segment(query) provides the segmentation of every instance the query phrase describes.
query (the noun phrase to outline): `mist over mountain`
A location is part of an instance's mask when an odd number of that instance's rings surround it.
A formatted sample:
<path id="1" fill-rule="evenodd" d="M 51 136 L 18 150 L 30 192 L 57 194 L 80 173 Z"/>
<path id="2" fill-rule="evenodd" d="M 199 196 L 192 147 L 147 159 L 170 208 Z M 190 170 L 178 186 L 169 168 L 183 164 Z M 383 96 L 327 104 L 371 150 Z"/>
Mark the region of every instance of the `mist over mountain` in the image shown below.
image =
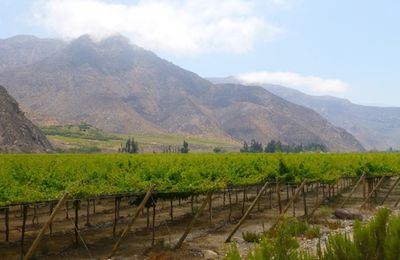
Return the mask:
<path id="1" fill-rule="evenodd" d="M 275 138 L 288 143 L 304 144 L 315 143 L 325 144 L 331 151 L 358 151 L 363 149 L 359 142 L 349 133 L 333 125 L 312 110 L 289 102 L 259 87 L 250 87 L 238 85 L 216 85 L 157 56 L 153 53 L 130 43 L 123 36 L 115 36 L 99 41 L 94 41 L 88 36 L 83 36 L 68 43 L 55 40 L 46 40 L 46 44 L 52 45 L 48 50 L 39 52 L 19 45 L 33 45 L 38 39 L 25 36 L 25 41 L 0 40 L 0 48 L 7 57 L 20 48 L 31 50 L 33 59 L 16 58 L 3 60 L 0 75 L 0 82 L 25 108 L 41 115 L 46 115 L 61 122 L 83 121 L 105 130 L 120 133 L 171 133 L 248 141 L 253 138 L 265 142 Z"/>
<path id="2" fill-rule="evenodd" d="M 288 101 L 312 109 L 321 115 L 334 125 L 341 127 L 356 137 L 367 150 L 386 150 L 391 147 L 395 149 L 400 149 L 400 108 L 394 107 L 385 107 L 367 106 L 355 104 L 345 99 L 329 96 L 316 96 L 308 95 L 300 91 L 282 86 L 269 84 L 261 84 L 263 88 Z M 226 77 L 228 78 L 210 79 L 214 82 L 233 82 L 240 83 L 240 81 L 234 77 Z"/>

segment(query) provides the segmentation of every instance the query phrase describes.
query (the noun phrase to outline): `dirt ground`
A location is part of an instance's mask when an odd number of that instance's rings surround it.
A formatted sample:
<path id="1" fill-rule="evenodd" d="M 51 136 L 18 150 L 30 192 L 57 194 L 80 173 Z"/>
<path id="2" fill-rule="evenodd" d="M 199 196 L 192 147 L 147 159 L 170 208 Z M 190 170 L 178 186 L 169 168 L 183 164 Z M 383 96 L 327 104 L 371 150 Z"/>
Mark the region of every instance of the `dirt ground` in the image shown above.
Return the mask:
<path id="1" fill-rule="evenodd" d="M 136 221 L 127 237 L 123 242 L 114 259 L 222 259 L 226 246 L 224 242 L 230 232 L 242 216 L 242 212 L 248 208 L 257 194 L 257 187 L 246 190 L 245 206 L 243 207 L 243 191 L 231 192 L 232 212 L 229 221 L 229 201 L 228 192 L 225 193 L 225 201 L 223 193 L 214 194 L 212 202 L 212 218 L 211 223 L 208 205 L 199 218 L 180 249 L 176 250 L 171 250 L 182 235 L 193 217 L 190 200 L 173 200 L 173 221 L 170 215 L 170 201 L 158 201 L 156 208 L 154 231 L 155 237 L 153 247 L 152 242 L 153 231 L 152 222 L 152 208 L 149 208 L 149 226 L 147 222 L 147 210 L 145 210 Z M 116 238 L 113 237 L 114 211 L 114 198 L 96 200 L 95 214 L 93 208 L 93 201 L 89 205 L 89 225 L 86 225 L 87 201 L 81 201 L 79 213 L 79 242 L 75 243 L 74 222 L 74 210 L 70 201 L 68 213 L 70 218 L 66 219 L 66 209 L 58 213 L 52 227 L 52 234 L 47 233 L 41 242 L 34 259 L 107 259 L 113 246 L 124 228 L 131 219 L 136 208 L 128 203 L 133 198 L 122 198 L 120 208 L 120 214 L 116 230 Z M 273 185 L 259 200 L 249 217 L 234 235 L 232 241 L 237 243 L 241 254 L 245 255 L 247 251 L 253 245 L 242 240 L 242 233 L 247 231 L 258 233 L 268 229 L 277 219 L 279 214 L 278 197 Z M 4 213 L 0 219 L 0 259 L 20 259 L 21 253 L 21 226 L 22 220 L 20 207 L 12 207 L 10 211 L 10 242 L 6 243 L 2 236 L 5 232 L 4 224 Z M 49 214 L 49 206 L 45 205 L 37 208 L 37 212 L 39 223 L 32 224 L 33 214 L 33 207 L 29 208 L 26 229 L 24 251 L 26 252 Z M 307 210 L 309 214 L 322 198 L 322 189 L 315 186 L 307 188 L 306 193 Z M 325 203 L 331 208 L 337 207 L 349 193 L 352 187 L 342 187 L 343 183 L 338 188 L 343 188 L 340 195 L 333 197 Z M 364 192 L 361 184 L 351 199 L 346 203 L 346 207 L 359 207 L 363 200 Z M 299 197 L 296 201 L 295 206 L 289 208 L 287 215 L 303 216 L 305 212 L 303 199 Z M 280 196 L 283 208 L 292 197 L 292 189 L 281 186 Z M 377 194 L 377 198 L 372 200 L 380 200 L 387 191 L 394 180 L 387 180 Z M 393 205 L 400 194 L 400 188 L 396 188 L 384 205 Z M 198 209 L 205 196 L 200 196 L 194 200 L 194 212 Z M 372 210 L 366 210 L 365 215 L 371 215 Z M 330 232 L 325 227 L 324 232 Z"/>

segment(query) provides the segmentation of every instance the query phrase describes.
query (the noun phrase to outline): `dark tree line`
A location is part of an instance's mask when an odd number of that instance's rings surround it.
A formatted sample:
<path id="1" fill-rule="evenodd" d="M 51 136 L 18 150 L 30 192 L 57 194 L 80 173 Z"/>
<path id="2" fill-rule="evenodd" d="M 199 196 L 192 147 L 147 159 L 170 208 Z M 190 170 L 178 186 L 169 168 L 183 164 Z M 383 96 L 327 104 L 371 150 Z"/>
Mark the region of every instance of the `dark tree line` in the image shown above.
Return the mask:
<path id="1" fill-rule="evenodd" d="M 239 150 L 244 153 L 263 153 L 261 152 L 270 153 L 290 153 L 313 152 L 327 152 L 328 150 L 326 146 L 322 144 L 313 144 L 315 143 L 305 145 L 301 144 L 284 144 L 280 141 L 273 140 L 267 143 L 266 147 L 263 147 L 262 143 L 252 139 L 249 146 L 248 142 L 244 142 L 243 147 Z"/>
<path id="2" fill-rule="evenodd" d="M 189 143 L 184 140 L 182 146 L 170 146 L 166 147 L 163 149 L 163 153 L 189 153 L 190 149 L 189 148 Z"/>
<path id="3" fill-rule="evenodd" d="M 137 142 L 133 139 L 135 138 L 129 137 L 125 144 L 125 147 L 122 147 L 122 143 L 121 145 L 120 152 L 127 153 L 138 153 L 139 151 L 139 147 L 138 142 Z"/>

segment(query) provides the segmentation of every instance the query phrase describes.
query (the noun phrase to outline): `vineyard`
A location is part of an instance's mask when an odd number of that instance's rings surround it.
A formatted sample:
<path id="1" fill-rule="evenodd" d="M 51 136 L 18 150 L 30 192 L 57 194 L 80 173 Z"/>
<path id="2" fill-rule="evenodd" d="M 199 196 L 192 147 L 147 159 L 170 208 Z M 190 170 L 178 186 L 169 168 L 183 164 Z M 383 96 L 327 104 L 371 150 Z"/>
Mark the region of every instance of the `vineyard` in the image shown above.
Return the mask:
<path id="1" fill-rule="evenodd" d="M 135 208 L 139 218 L 138 222 L 145 226 L 147 232 L 152 225 L 151 245 L 154 246 L 156 229 L 160 235 L 168 231 L 171 237 L 171 229 L 164 222 L 171 226 L 181 224 L 188 226 L 196 219 L 201 222 L 201 213 L 208 203 L 209 218 L 204 222 L 205 226 L 220 219 L 221 223 L 242 223 L 257 205 L 257 212 L 274 209 L 281 214 L 285 214 L 292 206 L 294 215 L 312 215 L 328 199 L 348 194 L 346 199 L 339 202 L 346 204 L 362 180 L 368 180 L 368 192 L 364 184 L 362 200 L 369 199 L 373 194 L 376 198 L 380 187 L 393 186 L 388 194 L 392 192 L 399 179 L 392 185 L 393 180 L 400 171 L 400 154 L 373 154 L 195 154 L 89 155 L 0 155 L 0 209 L 4 214 L 0 221 L 5 222 L 5 229 L 0 229 L 0 233 L 5 232 L 5 241 L 15 246 L 0 245 L 0 258 L 3 250 L 15 248 L 16 243 L 21 243 L 21 256 L 25 253 L 25 247 L 35 238 L 39 228 L 39 216 L 44 222 L 66 192 L 69 196 L 63 212 L 56 214 L 54 222 L 50 222 L 50 235 L 46 239 L 50 241 L 55 234 L 59 234 L 59 239 L 63 240 L 65 225 L 71 227 L 71 219 L 74 219 L 72 233 L 75 233 L 75 242 L 82 240 L 80 231 L 86 230 L 88 235 L 98 231 L 99 227 L 112 233 L 112 239 L 118 238 L 118 223 L 128 223 Z M 78 221 L 82 217 L 87 220 L 84 229 Z M 25 222 L 32 217 L 32 225 L 28 226 Z M 156 227 L 156 207 L 159 223 Z M 275 219 L 273 215 L 270 210 L 269 217 Z M 154 216 L 151 222 L 151 208 Z M 303 195 L 303 203 L 298 202 Z"/>
<path id="2" fill-rule="evenodd" d="M 253 185 L 276 179 L 283 181 L 300 183 L 304 178 L 309 181 L 332 182 L 343 176 L 361 176 L 364 172 L 371 176 L 388 175 L 396 175 L 400 170 L 400 156 L 393 154 L 365 154 L 265 155 L 239 154 L 217 155 L 199 154 L 189 155 L 36 155 L 1 155 L 0 160 L 0 206 L 6 206 L 11 204 L 26 203 L 59 199 L 64 192 L 69 192 L 74 199 L 105 195 L 122 194 L 144 192 L 151 184 L 155 184 L 160 193 L 175 193 L 198 194 L 233 186 Z"/>

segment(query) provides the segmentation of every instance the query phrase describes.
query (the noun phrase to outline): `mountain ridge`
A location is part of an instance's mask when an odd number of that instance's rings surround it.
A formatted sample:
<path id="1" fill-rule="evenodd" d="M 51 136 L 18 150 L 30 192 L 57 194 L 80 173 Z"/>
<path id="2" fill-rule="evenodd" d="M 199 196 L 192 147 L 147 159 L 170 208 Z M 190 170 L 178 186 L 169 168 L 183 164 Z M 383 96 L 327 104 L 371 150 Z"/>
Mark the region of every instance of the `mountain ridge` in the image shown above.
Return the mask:
<path id="1" fill-rule="evenodd" d="M 257 84 L 269 91 L 293 103 L 307 107 L 315 111 L 332 123 L 346 130 L 357 138 L 366 149 L 371 150 L 386 150 L 391 147 L 395 149 L 400 149 L 400 108 L 394 107 L 379 107 L 355 104 L 346 99 L 330 96 L 315 96 L 306 94 L 298 90 L 278 85 L 268 84 Z M 233 76 L 230 77 L 209 79 L 213 82 L 242 82 Z"/>
<path id="2" fill-rule="evenodd" d="M 285 134 L 287 142 L 296 143 L 305 143 L 311 140 L 319 140 L 333 151 L 356 151 L 363 150 L 362 146 L 349 134 L 329 124 L 316 113 L 300 106 L 294 106 L 265 90 L 251 90 L 257 92 L 262 91 L 263 101 L 258 102 L 253 97 L 245 102 L 237 100 L 223 108 L 216 108 L 221 99 L 215 101 L 211 95 L 224 95 L 230 92 L 228 88 L 215 85 L 194 73 L 181 68 L 136 45 L 131 44 L 121 36 L 110 38 L 96 42 L 86 35 L 68 43 L 62 48 L 35 62 L 0 72 L 0 83 L 6 86 L 12 95 L 28 109 L 38 113 L 47 115 L 60 121 L 84 121 L 106 131 L 121 133 L 174 133 L 219 138 L 227 140 L 234 139 L 248 140 L 254 130 L 254 138 L 265 140 L 279 135 L 269 135 L 269 129 L 290 128 Z M 285 116 L 287 123 L 272 115 L 279 114 L 279 107 L 283 107 L 287 110 Z M 257 126 L 253 130 L 251 125 L 244 125 L 240 122 L 248 118 Z M 233 96 L 245 96 L 242 92 L 242 87 L 237 86 Z M 302 120 L 312 123 L 313 127 L 301 124 Z M 296 131 L 288 122 L 300 126 Z M 241 130 L 231 131 L 233 127 Z M 251 112 L 256 111 L 256 118 Z"/>

